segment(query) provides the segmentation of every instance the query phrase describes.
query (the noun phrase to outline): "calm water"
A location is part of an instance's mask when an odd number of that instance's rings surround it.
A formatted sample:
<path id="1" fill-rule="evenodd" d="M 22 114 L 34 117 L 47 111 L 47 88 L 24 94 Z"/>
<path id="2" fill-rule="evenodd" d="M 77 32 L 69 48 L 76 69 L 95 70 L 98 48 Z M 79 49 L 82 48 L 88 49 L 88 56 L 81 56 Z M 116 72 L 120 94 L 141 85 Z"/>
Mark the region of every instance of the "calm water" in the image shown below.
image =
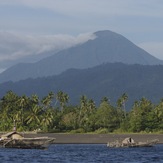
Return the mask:
<path id="1" fill-rule="evenodd" d="M 42 163 L 40 162 L 47 163 L 59 162 L 74 163 L 72 162 L 79 163 L 97 162 L 118 163 L 163 163 L 163 145 L 157 145 L 154 147 L 148 148 L 150 147 L 138 148 L 109 148 L 104 144 L 63 144 L 65 145 L 58 144 L 49 146 L 49 149 L 45 150 L 41 150 L 21 149 L 10 149 L 0 148 L 0 162 L 5 163 L 11 162 L 14 163 L 14 162 L 21 163 L 21 162 L 26 163 Z"/>

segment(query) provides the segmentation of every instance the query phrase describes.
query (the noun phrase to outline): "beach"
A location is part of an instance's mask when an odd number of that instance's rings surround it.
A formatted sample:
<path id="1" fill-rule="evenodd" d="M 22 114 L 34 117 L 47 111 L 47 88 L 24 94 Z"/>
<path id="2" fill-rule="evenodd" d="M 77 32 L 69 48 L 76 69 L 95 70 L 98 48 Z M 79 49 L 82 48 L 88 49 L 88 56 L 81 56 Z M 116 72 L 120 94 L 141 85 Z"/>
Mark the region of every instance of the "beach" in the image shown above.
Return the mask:
<path id="1" fill-rule="evenodd" d="M 58 144 L 106 144 L 109 142 L 111 142 L 117 140 L 122 140 L 126 138 L 126 137 L 130 137 L 134 139 L 137 142 L 143 142 L 150 141 L 156 139 L 157 139 L 160 141 L 157 143 L 162 144 L 163 144 L 163 134 L 74 134 L 56 133 L 41 133 L 37 134 L 24 134 L 25 137 L 38 137 L 45 136 L 52 137 L 56 138 L 55 143 Z"/>

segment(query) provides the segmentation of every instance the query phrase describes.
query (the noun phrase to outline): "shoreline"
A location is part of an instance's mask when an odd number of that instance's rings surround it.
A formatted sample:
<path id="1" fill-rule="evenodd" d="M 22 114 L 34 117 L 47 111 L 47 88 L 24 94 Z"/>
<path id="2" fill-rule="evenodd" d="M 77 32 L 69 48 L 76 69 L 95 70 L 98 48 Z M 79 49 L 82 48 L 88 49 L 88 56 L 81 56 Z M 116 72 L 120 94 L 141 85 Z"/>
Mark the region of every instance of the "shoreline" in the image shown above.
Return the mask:
<path id="1" fill-rule="evenodd" d="M 137 142 L 143 142 L 150 141 L 156 139 L 160 140 L 159 141 L 158 144 L 163 144 L 163 134 L 76 134 L 58 133 L 24 133 L 24 136 L 27 137 L 41 137 L 43 136 L 48 137 L 52 137 L 56 138 L 55 142 L 53 143 L 58 144 L 106 144 L 109 142 L 116 141 L 114 140 L 119 140 L 121 141 L 127 137 L 131 137 L 132 138 Z"/>

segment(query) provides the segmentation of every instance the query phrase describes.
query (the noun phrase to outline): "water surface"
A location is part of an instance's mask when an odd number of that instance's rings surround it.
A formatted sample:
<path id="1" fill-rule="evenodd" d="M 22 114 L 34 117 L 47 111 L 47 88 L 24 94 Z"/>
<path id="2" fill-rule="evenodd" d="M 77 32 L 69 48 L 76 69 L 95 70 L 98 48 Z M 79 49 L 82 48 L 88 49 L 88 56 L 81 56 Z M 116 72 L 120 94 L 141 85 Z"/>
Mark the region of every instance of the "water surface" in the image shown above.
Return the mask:
<path id="1" fill-rule="evenodd" d="M 18 163 L 50 163 L 57 162 L 76 163 L 101 162 L 114 163 L 154 163 L 152 162 L 159 163 L 163 163 L 163 145 L 157 145 L 153 147 L 133 148 L 110 148 L 106 147 L 106 144 L 53 144 L 47 150 L 27 149 L 14 149 L 0 148 L 0 162 L 9 163 L 7 162 Z"/>

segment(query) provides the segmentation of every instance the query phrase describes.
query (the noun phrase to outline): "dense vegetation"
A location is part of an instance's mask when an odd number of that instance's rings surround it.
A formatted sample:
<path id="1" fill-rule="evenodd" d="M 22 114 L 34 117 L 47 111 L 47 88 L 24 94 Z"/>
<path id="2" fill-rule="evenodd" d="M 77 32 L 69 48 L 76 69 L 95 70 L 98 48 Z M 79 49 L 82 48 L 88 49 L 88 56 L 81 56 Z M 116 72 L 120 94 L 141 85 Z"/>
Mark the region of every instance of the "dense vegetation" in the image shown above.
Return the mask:
<path id="1" fill-rule="evenodd" d="M 152 101 L 152 103 L 159 103 L 159 101 L 163 96 L 163 89 L 162 85 L 163 81 L 163 65 L 154 66 L 136 65 L 127 65 L 120 63 L 108 63 L 92 68 L 80 70 L 74 69 L 68 70 L 60 75 L 41 78 L 33 79 L 22 80 L 17 82 L 8 82 L 0 84 L 0 99 L 4 96 L 8 90 L 11 90 L 20 96 L 25 95 L 30 97 L 34 94 L 37 94 L 41 99 L 45 96 L 50 92 L 57 92 L 62 90 L 68 94 L 70 98 L 69 103 L 74 106 L 79 104 L 79 100 L 81 95 L 85 95 L 89 98 L 91 98 L 95 101 L 96 105 L 100 105 L 102 97 L 109 97 L 111 105 L 116 105 L 116 102 L 120 95 L 122 95 L 125 91 L 128 95 L 129 99 L 126 106 L 126 110 L 130 111 L 134 102 L 144 97 Z"/>
<path id="2" fill-rule="evenodd" d="M 55 94 L 51 92 L 45 97 L 41 99 L 36 95 L 32 95 L 31 97 L 24 96 L 18 96 L 13 92 L 9 90 L 3 97 L 0 101 L 0 117 L 1 121 L 0 126 L 0 131 L 11 131 L 15 123 L 18 131 L 31 131 L 38 130 L 46 132 L 70 132 L 74 133 L 93 132 L 99 133 L 116 132 L 154 132 L 163 130 L 163 99 L 156 105 L 152 104 L 149 100 L 143 97 L 140 101 L 135 101 L 130 111 L 126 113 L 125 107 L 129 96 L 125 93 L 117 100 L 117 105 L 113 107 L 107 97 L 103 97 L 99 106 L 97 107 L 92 99 L 89 99 L 85 96 L 81 96 L 79 105 L 73 106 L 68 106 L 69 96 L 65 93 L 61 91 Z"/>

